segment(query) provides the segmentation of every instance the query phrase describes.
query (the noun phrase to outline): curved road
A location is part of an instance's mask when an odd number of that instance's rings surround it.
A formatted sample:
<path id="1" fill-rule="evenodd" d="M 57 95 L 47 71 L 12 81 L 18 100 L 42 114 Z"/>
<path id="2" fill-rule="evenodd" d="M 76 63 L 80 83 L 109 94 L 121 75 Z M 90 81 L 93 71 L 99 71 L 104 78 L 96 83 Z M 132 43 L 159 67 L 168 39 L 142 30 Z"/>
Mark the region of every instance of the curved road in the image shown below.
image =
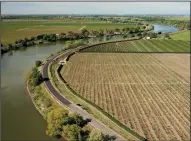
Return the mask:
<path id="1" fill-rule="evenodd" d="M 53 86 L 48 76 L 48 67 L 50 63 L 60 56 L 72 50 L 66 50 L 68 51 L 64 51 L 53 57 L 45 63 L 42 69 L 42 74 L 44 79 L 45 77 L 46 81 L 44 81 L 44 84 L 46 88 L 50 93 L 53 97 L 54 96 L 59 102 L 60 103 L 66 106 L 67 106 L 70 111 L 79 113 L 85 119 L 91 119 L 91 122 L 88 124 L 90 124 L 94 127 L 98 129 L 102 132 L 111 136 L 115 136 L 117 141 L 125 141 L 126 139 L 108 127 L 97 120 L 91 115 L 86 111 L 84 110 L 80 107 L 74 104 L 73 104 L 68 100 L 61 95 Z"/>

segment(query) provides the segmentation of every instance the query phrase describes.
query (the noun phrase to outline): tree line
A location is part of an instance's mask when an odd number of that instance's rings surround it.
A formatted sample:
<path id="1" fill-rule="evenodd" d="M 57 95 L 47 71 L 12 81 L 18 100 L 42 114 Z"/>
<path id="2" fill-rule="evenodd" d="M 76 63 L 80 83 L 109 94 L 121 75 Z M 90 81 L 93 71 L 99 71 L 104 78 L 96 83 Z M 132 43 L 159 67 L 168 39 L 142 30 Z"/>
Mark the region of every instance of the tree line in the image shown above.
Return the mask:
<path id="1" fill-rule="evenodd" d="M 76 32 L 70 31 L 67 33 L 61 32 L 63 33 L 57 34 L 42 34 L 35 36 L 29 38 L 27 37 L 23 39 L 16 40 L 14 44 L 9 44 L 6 46 L 3 45 L 3 43 L 1 43 L 1 54 L 3 54 L 13 50 L 17 50 L 21 48 L 24 48 L 32 46 L 39 44 L 42 44 L 46 42 L 52 42 L 61 41 L 74 40 L 86 38 L 95 37 L 109 36 L 113 36 L 118 34 L 127 36 L 128 34 L 132 36 L 130 37 L 138 36 L 142 36 L 149 31 L 154 29 L 154 27 L 150 25 L 146 24 L 148 25 L 137 26 L 139 27 L 134 27 L 128 28 L 130 27 L 125 27 L 121 29 L 117 28 L 113 29 L 99 30 L 93 30 L 89 31 L 86 29 L 80 30 L 82 31 L 78 33 Z"/>

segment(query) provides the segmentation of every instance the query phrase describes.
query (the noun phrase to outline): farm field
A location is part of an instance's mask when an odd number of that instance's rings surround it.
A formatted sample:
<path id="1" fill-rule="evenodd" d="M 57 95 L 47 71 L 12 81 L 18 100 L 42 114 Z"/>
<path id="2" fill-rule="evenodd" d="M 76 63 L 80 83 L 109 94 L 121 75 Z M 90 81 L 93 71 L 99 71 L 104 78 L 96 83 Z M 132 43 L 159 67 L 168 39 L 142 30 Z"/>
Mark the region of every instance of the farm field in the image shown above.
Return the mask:
<path id="1" fill-rule="evenodd" d="M 165 40 L 135 40 L 133 41 L 126 41 L 115 43 L 110 43 L 98 45 L 82 50 L 82 52 L 116 52 L 120 53 L 133 52 L 154 52 L 163 52 L 184 53 L 185 52 L 189 53 L 190 51 L 190 43 L 186 41 Z"/>
<path id="2" fill-rule="evenodd" d="M 185 21 L 189 21 L 190 19 L 190 17 L 188 16 L 177 16 L 173 17 L 169 17 L 165 19 L 172 20 L 176 20 Z"/>
<path id="3" fill-rule="evenodd" d="M 95 21 L 75 22 L 71 22 L 59 20 L 38 20 L 40 21 L 34 20 L 30 20 L 32 21 L 27 20 L 23 20 L 21 21 L 12 21 L 2 22 L 1 24 L 2 30 L 1 39 L 4 45 L 15 42 L 15 40 L 22 39 L 26 37 L 30 37 L 35 36 L 39 34 L 44 34 L 55 33 L 55 34 L 64 32 L 66 33 L 69 31 L 79 32 L 81 28 L 85 26 L 85 27 L 87 30 L 91 30 L 106 29 L 106 28 L 111 29 L 127 27 L 133 27 L 137 26 L 133 24 L 128 24 L 110 23 L 106 23 Z"/>
<path id="4" fill-rule="evenodd" d="M 148 54 L 144 53 L 140 54 L 128 53 L 78 53 L 73 55 L 64 67 L 61 73 L 63 77 L 73 89 L 84 97 L 93 102 L 99 106 L 122 123 L 136 132 L 149 140 L 190 140 L 190 105 L 189 107 L 190 99 L 190 54 Z"/>
<path id="5" fill-rule="evenodd" d="M 174 40 L 177 40 L 190 41 L 190 31 L 188 30 L 188 31 L 182 32 L 175 34 L 169 36 Z"/>

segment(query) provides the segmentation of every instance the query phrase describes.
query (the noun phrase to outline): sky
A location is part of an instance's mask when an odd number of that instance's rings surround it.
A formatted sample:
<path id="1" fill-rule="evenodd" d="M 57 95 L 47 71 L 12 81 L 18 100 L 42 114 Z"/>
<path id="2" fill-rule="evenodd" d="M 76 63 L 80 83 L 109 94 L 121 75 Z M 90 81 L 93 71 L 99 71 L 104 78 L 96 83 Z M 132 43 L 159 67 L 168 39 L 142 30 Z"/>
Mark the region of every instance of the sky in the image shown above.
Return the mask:
<path id="1" fill-rule="evenodd" d="M 159 14 L 166 15 L 170 14 L 185 15 L 190 15 L 190 3 L 188 2 L 2 2 L 1 5 L 1 14 L 32 14 L 116 14 L 120 15 L 127 14 Z"/>

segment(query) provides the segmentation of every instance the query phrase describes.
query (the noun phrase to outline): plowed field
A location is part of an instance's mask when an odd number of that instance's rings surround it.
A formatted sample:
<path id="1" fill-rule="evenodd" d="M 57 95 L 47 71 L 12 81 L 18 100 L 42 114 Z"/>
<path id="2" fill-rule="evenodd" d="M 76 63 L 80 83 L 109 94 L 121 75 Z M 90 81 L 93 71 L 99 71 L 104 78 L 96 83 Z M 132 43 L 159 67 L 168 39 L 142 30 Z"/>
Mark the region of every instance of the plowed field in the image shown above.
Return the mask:
<path id="1" fill-rule="evenodd" d="M 69 61 L 63 68 L 61 72 L 63 77 L 75 91 L 99 106 L 122 123 L 136 132 L 149 140 L 157 140 L 161 141 L 174 140 L 190 140 L 190 63 L 188 54 L 152 54 L 110 53 L 79 53 L 72 56 Z"/>

